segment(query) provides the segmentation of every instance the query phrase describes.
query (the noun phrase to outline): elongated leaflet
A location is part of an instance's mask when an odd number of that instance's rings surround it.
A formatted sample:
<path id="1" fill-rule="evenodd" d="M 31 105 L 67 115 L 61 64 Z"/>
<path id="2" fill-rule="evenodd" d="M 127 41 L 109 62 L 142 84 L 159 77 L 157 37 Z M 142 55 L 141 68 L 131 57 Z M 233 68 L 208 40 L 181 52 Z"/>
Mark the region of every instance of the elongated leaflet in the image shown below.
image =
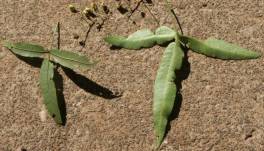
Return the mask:
<path id="1" fill-rule="evenodd" d="M 157 139 L 156 143 L 157 147 L 158 148 L 161 144 L 164 138 L 165 133 L 168 120 L 173 108 L 177 90 L 176 85 L 174 81 L 176 77 L 175 72 L 175 70 L 180 70 L 182 65 L 182 61 L 184 56 L 184 53 L 182 49 L 178 40 L 176 40 L 176 42 L 171 43 L 166 49 L 163 56 L 161 60 L 160 66 L 158 70 L 157 75 L 155 82 L 154 89 L 154 101 L 153 105 L 154 121 L 154 128 Z"/>
<path id="2" fill-rule="evenodd" d="M 160 45 L 171 41 L 174 40 L 175 36 L 176 36 L 176 32 L 172 29 L 166 26 L 162 26 L 156 29 L 158 30 L 155 31 L 155 35 L 157 44 L 159 44 Z"/>
<path id="3" fill-rule="evenodd" d="M 74 70 L 77 69 L 85 70 L 93 66 L 95 63 L 90 61 L 87 57 L 79 55 L 75 53 L 67 51 L 60 50 L 56 49 L 52 49 L 51 51 L 50 49 L 51 59 L 51 60 L 57 63 L 61 64 L 61 65 Z"/>
<path id="4" fill-rule="evenodd" d="M 105 41 L 115 46 L 124 48 L 128 49 L 132 49 L 134 50 L 142 48 L 146 48 L 151 47 L 155 45 L 155 37 L 153 32 L 148 29 L 142 29 L 132 34 L 127 38 L 119 36 L 110 36 L 105 38 Z"/>
<path id="5" fill-rule="evenodd" d="M 44 99 L 44 103 L 47 109 L 49 114 L 53 117 L 56 122 L 56 123 L 61 124 L 63 123 L 62 118 L 60 107 L 59 105 L 60 103 L 58 102 L 56 90 L 54 80 L 53 82 L 54 70 L 54 66 L 48 59 L 44 59 L 44 60 L 41 67 L 40 74 L 40 85 L 41 91 L 43 95 Z"/>
<path id="6" fill-rule="evenodd" d="M 45 50 L 42 46 L 26 43 L 21 42 L 17 43 L 11 43 L 7 42 L 3 44 L 5 45 L 4 46 L 9 49 L 14 53 L 18 55 L 20 55 L 26 57 L 38 57 L 42 58 L 45 53 L 47 53 L 49 52 Z"/>
<path id="7" fill-rule="evenodd" d="M 151 30 L 147 29 L 143 29 L 136 32 L 132 34 L 127 38 L 120 36 L 109 36 L 105 38 L 105 41 L 115 46 L 124 48 L 129 49 L 136 50 L 142 48 L 146 48 L 153 47 L 156 43 L 159 44 L 163 44 L 170 41 L 174 39 L 175 35 L 175 31 L 165 26 L 161 26 L 156 30 L 155 35 Z"/>
<path id="8" fill-rule="evenodd" d="M 233 44 L 226 42 L 222 40 L 218 40 L 213 38 L 210 38 L 205 41 L 201 41 L 194 38 L 189 37 L 185 36 L 180 36 L 180 40 L 184 43 L 192 50 L 198 53 L 200 53 L 205 55 L 211 57 L 222 59 L 236 59 L 240 60 L 245 59 L 255 59 L 261 56 L 259 53 L 245 49 Z"/>

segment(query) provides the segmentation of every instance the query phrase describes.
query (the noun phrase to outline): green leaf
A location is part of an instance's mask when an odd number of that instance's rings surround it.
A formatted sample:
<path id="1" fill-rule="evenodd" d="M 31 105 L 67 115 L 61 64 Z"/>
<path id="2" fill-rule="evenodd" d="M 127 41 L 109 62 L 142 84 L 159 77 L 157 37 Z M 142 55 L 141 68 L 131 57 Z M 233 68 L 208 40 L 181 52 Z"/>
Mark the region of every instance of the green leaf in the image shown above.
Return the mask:
<path id="1" fill-rule="evenodd" d="M 175 82 L 174 82 L 176 77 L 175 72 L 175 70 L 180 70 L 182 65 L 184 54 L 183 50 L 181 48 L 179 41 L 176 40 L 176 42 L 171 43 L 166 49 L 162 58 L 161 61 L 157 74 L 154 87 L 154 101 L 153 105 L 154 121 L 154 128 L 157 139 L 156 144 L 158 149 L 161 144 L 164 138 L 168 121 L 168 119 L 172 111 L 174 104 L 177 90 Z"/>
<path id="2" fill-rule="evenodd" d="M 160 27 L 155 31 L 156 39 L 157 44 L 161 45 L 162 44 L 169 42 L 175 39 L 176 33 L 174 30 L 166 26 L 162 26 Z"/>
<path id="3" fill-rule="evenodd" d="M 148 29 L 143 29 L 134 33 L 127 38 L 126 38 L 119 36 L 109 36 L 104 39 L 107 42 L 115 46 L 124 48 L 129 49 L 136 50 L 142 48 L 146 48 L 151 47 L 155 45 L 155 37 L 153 32 L 152 32 Z"/>
<path id="4" fill-rule="evenodd" d="M 60 108 L 56 91 L 55 84 L 53 80 L 54 74 L 54 66 L 48 59 L 44 59 L 41 67 L 40 74 L 40 86 L 44 99 L 44 103 L 48 111 L 48 112 L 54 119 L 58 124 L 63 124 L 63 122 Z"/>
<path id="5" fill-rule="evenodd" d="M 47 51 L 41 46 L 33 44 L 25 43 L 21 42 L 17 43 L 12 43 L 6 42 L 5 44 L 4 42 L 4 46 L 9 49 L 14 53 L 21 56 L 28 57 L 38 57 L 42 58 L 45 53 L 48 53 L 48 51 Z"/>
<path id="6" fill-rule="evenodd" d="M 189 37 L 185 36 L 181 36 L 180 38 L 182 42 L 186 44 L 189 48 L 198 53 L 204 54 L 205 55 L 211 57 L 222 59 L 235 59 L 239 60 L 246 59 L 255 59 L 260 57 L 261 56 L 259 53 L 239 47 L 239 46 L 226 42 L 222 40 L 218 40 L 213 38 L 210 38 L 205 41 L 201 41 L 194 38 Z"/>
<path id="7" fill-rule="evenodd" d="M 135 50 L 142 48 L 146 48 L 153 47 L 156 43 L 161 44 L 163 44 L 170 41 L 174 39 L 175 35 L 175 31 L 165 26 L 162 26 L 156 30 L 155 34 L 151 31 L 148 29 L 143 29 L 136 32 L 132 34 L 127 38 L 120 36 L 109 36 L 104 39 L 108 43 L 118 47 Z"/>
<path id="8" fill-rule="evenodd" d="M 77 54 L 72 52 L 66 51 L 55 49 L 51 50 L 50 49 L 51 59 L 51 60 L 57 63 L 58 63 L 63 66 L 74 70 L 77 69 L 85 70 L 93 66 L 94 66 L 95 63 L 90 61 L 87 57 L 83 56 Z"/>

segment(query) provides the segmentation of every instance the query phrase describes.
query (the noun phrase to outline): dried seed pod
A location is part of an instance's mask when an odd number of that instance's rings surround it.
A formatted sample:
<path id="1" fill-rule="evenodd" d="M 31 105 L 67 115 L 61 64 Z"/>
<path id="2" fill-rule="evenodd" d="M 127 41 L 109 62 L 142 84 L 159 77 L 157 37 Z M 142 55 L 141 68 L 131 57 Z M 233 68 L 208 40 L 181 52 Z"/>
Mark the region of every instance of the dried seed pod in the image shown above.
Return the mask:
<path id="1" fill-rule="evenodd" d="M 98 7 L 96 3 L 92 3 L 91 5 L 91 9 L 92 8 L 94 12 L 98 12 L 99 11 Z"/>
<path id="2" fill-rule="evenodd" d="M 87 18 L 91 18 L 89 17 L 95 18 L 96 16 L 94 12 L 91 8 L 86 7 L 83 11 L 83 13 Z"/>
<path id="3" fill-rule="evenodd" d="M 71 4 L 68 6 L 71 12 L 73 13 L 77 13 L 79 11 L 74 7 L 76 6 L 74 6 Z"/>

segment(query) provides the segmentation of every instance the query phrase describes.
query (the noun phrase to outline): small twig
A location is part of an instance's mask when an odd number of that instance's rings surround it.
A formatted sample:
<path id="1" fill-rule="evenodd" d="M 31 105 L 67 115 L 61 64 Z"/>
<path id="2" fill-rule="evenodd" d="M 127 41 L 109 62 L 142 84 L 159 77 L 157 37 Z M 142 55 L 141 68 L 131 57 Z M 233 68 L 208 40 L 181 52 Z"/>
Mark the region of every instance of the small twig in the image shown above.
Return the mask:
<path id="1" fill-rule="evenodd" d="M 81 16 L 81 19 L 83 19 L 89 25 L 91 24 L 89 21 L 91 21 L 93 25 L 94 21 L 90 19 L 87 20 L 87 17 L 83 13 L 79 13 L 80 16 Z M 90 20 L 88 21 L 88 20 Z"/>
<path id="2" fill-rule="evenodd" d="M 87 33 L 86 31 L 85 43 L 88 38 L 88 36 L 92 28 L 95 23 L 93 22 L 89 27 Z"/>
<path id="3" fill-rule="evenodd" d="M 90 32 L 92 28 L 95 24 L 95 22 L 92 22 L 92 24 L 89 24 L 89 27 L 86 33 L 85 39 L 84 39 L 83 43 L 85 44 L 88 38 Z M 85 46 L 84 44 L 81 49 L 82 50 Z"/>
<path id="4" fill-rule="evenodd" d="M 184 35 L 180 22 L 175 12 L 172 7 L 169 3 L 168 0 L 166 0 L 167 9 L 171 12 L 174 18 L 175 18 L 178 25 L 180 29 L 182 35 Z M 176 28 L 176 25 L 175 26 Z"/>
<path id="5" fill-rule="evenodd" d="M 140 0 L 137 4 L 135 8 L 131 10 L 131 12 L 129 16 L 128 17 L 129 20 L 130 18 L 138 8 L 140 5 L 144 0 Z"/>
<path id="6" fill-rule="evenodd" d="M 178 18 L 174 10 L 172 9 L 171 8 L 171 12 L 176 20 L 177 23 L 180 29 L 182 35 L 184 35 L 182 27 Z"/>
<path id="7" fill-rule="evenodd" d="M 102 18 L 102 20 L 100 24 L 99 22 L 97 28 L 98 30 L 99 32 L 105 23 L 107 19 L 108 18 Z"/>
<path id="8" fill-rule="evenodd" d="M 55 48 L 60 49 L 60 22 L 58 22 L 54 28 L 53 31 L 53 47 L 57 47 Z"/>
<path id="9" fill-rule="evenodd" d="M 60 22 L 57 22 L 57 23 L 53 29 L 53 43 L 52 47 L 57 48 L 59 51 L 60 49 Z M 58 68 L 58 64 L 56 62 L 54 65 L 57 71 Z M 48 55 L 48 59 L 50 60 L 50 55 Z"/>

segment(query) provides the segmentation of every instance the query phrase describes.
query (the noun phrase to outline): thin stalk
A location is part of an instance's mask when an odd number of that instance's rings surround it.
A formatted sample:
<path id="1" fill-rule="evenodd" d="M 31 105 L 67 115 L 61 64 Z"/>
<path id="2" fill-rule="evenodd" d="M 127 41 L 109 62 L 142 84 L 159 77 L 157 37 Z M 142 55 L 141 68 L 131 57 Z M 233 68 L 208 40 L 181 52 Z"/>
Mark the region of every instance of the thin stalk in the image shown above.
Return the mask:
<path id="1" fill-rule="evenodd" d="M 95 24 L 95 22 L 91 22 L 93 23 L 89 24 L 89 27 L 86 33 L 86 35 L 84 41 L 83 40 L 84 44 L 85 44 L 88 38 L 89 34 L 92 29 L 92 28 Z M 82 46 L 81 51 L 82 49 L 86 46 Z"/>
<path id="2" fill-rule="evenodd" d="M 128 17 L 129 20 L 130 18 L 138 8 L 140 5 L 144 0 L 140 0 L 137 4 L 135 8 L 131 10 L 131 12 L 129 16 Z"/>
<path id="3" fill-rule="evenodd" d="M 172 13 L 172 14 L 176 21 L 178 26 L 180 29 L 182 35 L 184 35 L 180 22 L 173 8 L 172 7 L 172 6 L 168 0 L 166 0 L 166 7 L 168 11 L 168 12 Z M 176 29 L 176 25 L 175 23 L 175 27 Z"/>
<path id="4" fill-rule="evenodd" d="M 57 23 L 54 28 L 53 31 L 53 47 L 58 48 L 56 49 L 60 49 L 60 22 L 57 22 Z"/>
<path id="5" fill-rule="evenodd" d="M 56 49 L 60 50 L 60 22 L 57 22 L 57 23 L 53 29 L 53 47 L 58 48 Z M 56 71 L 58 67 L 58 66 L 57 62 L 56 64 L 54 64 Z M 48 59 L 50 62 L 50 53 L 48 53 Z"/>

